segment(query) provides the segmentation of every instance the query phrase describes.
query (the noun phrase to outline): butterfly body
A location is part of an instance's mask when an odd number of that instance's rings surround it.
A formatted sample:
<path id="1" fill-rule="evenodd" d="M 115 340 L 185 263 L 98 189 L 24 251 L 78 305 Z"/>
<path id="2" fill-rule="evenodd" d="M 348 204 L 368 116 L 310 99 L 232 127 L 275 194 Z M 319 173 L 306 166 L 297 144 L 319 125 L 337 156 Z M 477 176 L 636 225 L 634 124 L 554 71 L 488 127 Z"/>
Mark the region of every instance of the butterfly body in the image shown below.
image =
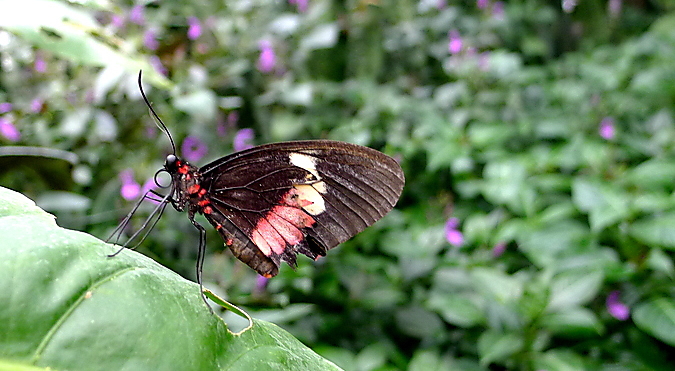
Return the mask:
<path id="1" fill-rule="evenodd" d="M 179 212 L 187 211 L 188 218 L 200 234 L 197 262 L 197 281 L 202 289 L 202 271 L 205 255 L 206 229 L 194 220 L 195 214 L 202 214 L 219 233 L 235 257 L 265 277 L 277 276 L 282 260 L 295 267 L 297 254 L 303 254 L 313 259 L 325 256 L 327 251 L 357 234 L 380 219 L 392 209 L 400 197 L 405 181 L 402 169 L 394 159 L 374 149 L 344 142 L 327 140 L 294 141 L 266 144 L 231 154 L 201 167 L 194 166 L 178 157 L 175 144 L 166 126 L 153 109 L 143 90 L 140 72 L 138 81 L 141 94 L 159 127 L 168 137 L 172 150 L 160 172 L 167 172 L 171 177 L 168 193 L 163 194 L 151 189 L 145 193 L 108 239 L 116 244 L 144 199 L 156 200 L 157 205 L 137 232 L 130 236 L 126 244 L 139 238 L 139 242 L 131 248 L 139 246 L 158 221 L 169 203 Z M 202 300 L 207 301 L 201 289 Z M 154 183 L 163 188 L 156 179 Z"/>
<path id="2" fill-rule="evenodd" d="M 169 200 L 177 211 L 188 211 L 188 216 L 195 226 L 194 215 L 200 212 L 219 233 L 234 255 L 262 275 L 270 278 L 278 273 L 281 260 L 295 266 L 297 254 L 301 253 L 313 259 L 324 256 L 329 249 L 358 233 L 390 211 L 398 199 L 404 183 L 403 173 L 397 163 L 389 157 L 372 149 L 343 142 L 320 140 L 276 143 L 256 147 L 230 155 L 198 168 L 172 155 L 168 155 L 164 168 L 172 177 L 172 188 Z"/>

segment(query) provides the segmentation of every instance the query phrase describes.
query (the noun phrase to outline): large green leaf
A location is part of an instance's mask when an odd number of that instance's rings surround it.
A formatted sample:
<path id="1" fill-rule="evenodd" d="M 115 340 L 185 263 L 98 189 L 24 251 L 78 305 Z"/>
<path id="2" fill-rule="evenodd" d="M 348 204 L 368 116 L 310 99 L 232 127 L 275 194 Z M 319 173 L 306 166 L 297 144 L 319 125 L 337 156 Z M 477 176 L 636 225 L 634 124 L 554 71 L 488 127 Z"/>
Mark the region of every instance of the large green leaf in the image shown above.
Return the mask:
<path id="1" fill-rule="evenodd" d="M 202 301 L 196 284 L 188 281 L 143 255 L 127 250 L 112 258 L 107 257 L 117 248 L 84 233 L 63 229 L 57 226 L 53 217 L 35 206 L 33 202 L 11 190 L 0 188 L 0 276 L 0 369 L 28 369 L 32 366 L 74 370 L 226 370 L 269 370 L 292 369 L 333 370 L 338 368 L 303 345 L 289 334 L 272 324 L 255 320 L 250 327 L 238 334 L 230 332 L 222 319 L 211 313 Z"/>
<path id="2" fill-rule="evenodd" d="M 664 342 L 675 347 L 675 302 L 670 298 L 657 298 L 641 304 L 635 308 L 632 317 L 636 324 L 639 328 Z"/>

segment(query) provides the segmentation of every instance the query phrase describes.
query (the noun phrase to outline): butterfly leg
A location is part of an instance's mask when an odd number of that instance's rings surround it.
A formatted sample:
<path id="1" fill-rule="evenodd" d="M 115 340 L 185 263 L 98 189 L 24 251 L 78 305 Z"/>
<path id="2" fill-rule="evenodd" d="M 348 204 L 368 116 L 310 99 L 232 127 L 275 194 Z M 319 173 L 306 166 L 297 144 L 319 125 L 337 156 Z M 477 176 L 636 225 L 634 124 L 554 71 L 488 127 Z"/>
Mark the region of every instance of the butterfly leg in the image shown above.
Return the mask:
<path id="1" fill-rule="evenodd" d="M 200 293 L 203 300 L 211 312 L 214 312 L 208 303 L 203 291 L 203 284 L 202 280 L 203 266 L 205 257 L 206 249 L 206 230 L 198 223 L 194 219 L 194 212 L 188 210 L 188 217 L 193 226 L 199 230 L 200 235 L 200 239 L 197 258 L 196 271 L 197 282 L 198 282 L 200 289 Z"/>
<path id="2" fill-rule="evenodd" d="M 112 244 L 117 244 L 124 230 L 130 222 L 132 217 L 138 209 L 144 200 L 148 199 L 159 202 L 159 203 L 144 222 L 140 228 L 133 234 L 121 248 L 114 253 L 107 256 L 113 257 L 119 254 L 126 246 L 143 232 L 150 223 L 152 223 L 150 227 L 145 233 L 139 242 L 135 245 L 127 248 L 134 250 L 136 248 L 142 243 L 158 221 L 162 214 L 170 199 L 170 193 L 165 196 L 158 193 L 153 190 L 149 190 L 142 196 L 133 208 L 113 232 L 109 238 L 104 241 L 106 242 L 110 242 L 114 236 L 117 236 Z M 160 201 L 152 197 L 162 197 Z"/>

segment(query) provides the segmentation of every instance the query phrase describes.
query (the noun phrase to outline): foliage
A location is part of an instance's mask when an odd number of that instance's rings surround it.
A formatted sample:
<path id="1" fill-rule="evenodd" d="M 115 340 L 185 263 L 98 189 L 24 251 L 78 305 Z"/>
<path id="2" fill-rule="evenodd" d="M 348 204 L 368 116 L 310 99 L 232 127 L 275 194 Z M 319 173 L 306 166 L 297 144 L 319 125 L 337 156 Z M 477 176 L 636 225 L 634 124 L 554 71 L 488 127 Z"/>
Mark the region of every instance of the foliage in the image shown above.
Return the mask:
<path id="1" fill-rule="evenodd" d="M 112 258 L 107 256 L 115 251 L 115 247 L 82 233 L 58 228 L 53 218 L 18 193 L 0 187 L 0 231 L 5 237 L 0 249 L 2 300 L 5 304 L 0 312 L 0 344 L 1 364 L 44 367 L 54 369 L 82 370 L 141 369 L 207 369 L 212 370 L 291 369 L 336 370 L 335 366 L 301 344 L 288 333 L 271 324 L 257 319 L 239 333 L 232 333 L 219 318 L 211 314 L 198 295 L 198 286 L 142 255 L 128 250 Z"/>
<path id="2" fill-rule="evenodd" d="M 166 138 L 155 130 L 135 87 L 136 66 L 153 63 L 151 101 L 181 146 L 185 137 L 198 138 L 209 150 L 199 164 L 228 153 L 239 129 L 254 128 L 257 143 L 304 138 L 331 138 L 369 145 L 399 158 L 406 173 L 407 186 L 397 210 L 317 263 L 302 261 L 297 271 L 286 269 L 263 287 L 254 274 L 222 252 L 222 242 L 212 230 L 205 273 L 211 289 L 250 309 L 254 315 L 282 325 L 310 347 L 347 370 L 512 369 L 526 370 L 609 369 L 670 370 L 675 362 L 668 352 L 673 345 L 675 216 L 673 199 L 675 168 L 673 106 L 675 18 L 668 12 L 632 7 L 617 1 L 568 3 L 561 9 L 544 2 L 510 3 L 479 1 L 475 4 L 436 1 L 342 2 L 295 0 L 288 3 L 263 1 L 114 3 L 92 1 L 77 5 L 61 2 L 63 9 L 93 21 L 72 34 L 81 44 L 102 43 L 120 56 L 104 60 L 53 48 L 37 36 L 58 38 L 64 26 L 41 26 L 18 16 L 0 25 L 17 36 L 4 35 L 1 100 L 13 103 L 13 110 L 3 116 L 21 130 L 19 144 L 63 150 L 46 156 L 0 156 L 0 183 L 36 197 L 38 204 L 57 214 L 60 224 L 105 236 L 131 204 L 120 197 L 120 186 L 150 179 L 169 150 Z M 193 275 L 197 236 L 183 216 L 168 211 L 141 250 L 183 275 Z M 128 168 L 133 170 L 131 182 L 118 174 Z M 44 101 L 37 111 L 30 108 L 34 98 Z M 34 69 L 40 59 L 47 65 L 43 73 Z"/>

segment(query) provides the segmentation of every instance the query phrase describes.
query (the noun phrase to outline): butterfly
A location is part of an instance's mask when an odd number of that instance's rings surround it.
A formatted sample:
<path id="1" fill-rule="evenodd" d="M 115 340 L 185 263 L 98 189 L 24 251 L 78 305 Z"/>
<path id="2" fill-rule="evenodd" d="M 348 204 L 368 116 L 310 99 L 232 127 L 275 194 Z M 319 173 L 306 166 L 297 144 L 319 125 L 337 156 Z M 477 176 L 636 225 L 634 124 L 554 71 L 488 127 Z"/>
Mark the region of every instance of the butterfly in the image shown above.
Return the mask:
<path id="1" fill-rule="evenodd" d="M 195 220 L 195 215 L 202 214 L 212 227 L 216 229 L 234 256 L 261 275 L 267 278 L 277 276 L 282 260 L 295 267 L 297 254 L 303 254 L 315 260 L 326 255 L 327 251 L 357 234 L 380 219 L 394 207 L 402 192 L 405 180 L 403 171 L 394 159 L 374 149 L 344 142 L 328 140 L 291 141 L 261 145 L 225 156 L 201 167 L 189 163 L 177 155 L 176 146 L 166 126 L 155 112 L 143 91 L 140 73 L 138 81 L 142 96 L 161 130 L 166 133 L 171 143 L 172 153 L 166 157 L 164 166 L 155 174 L 155 181 L 160 172 L 168 173 L 171 179 L 167 194 L 163 195 L 153 190 L 146 193 L 113 233 L 118 238 L 144 199 L 154 199 L 158 204 L 143 225 L 129 240 L 135 239 L 143 230 L 152 229 L 169 203 L 179 212 L 187 211 L 187 217 L 200 234 L 197 262 L 197 281 L 202 289 L 202 272 L 205 253 L 206 229 Z"/>

